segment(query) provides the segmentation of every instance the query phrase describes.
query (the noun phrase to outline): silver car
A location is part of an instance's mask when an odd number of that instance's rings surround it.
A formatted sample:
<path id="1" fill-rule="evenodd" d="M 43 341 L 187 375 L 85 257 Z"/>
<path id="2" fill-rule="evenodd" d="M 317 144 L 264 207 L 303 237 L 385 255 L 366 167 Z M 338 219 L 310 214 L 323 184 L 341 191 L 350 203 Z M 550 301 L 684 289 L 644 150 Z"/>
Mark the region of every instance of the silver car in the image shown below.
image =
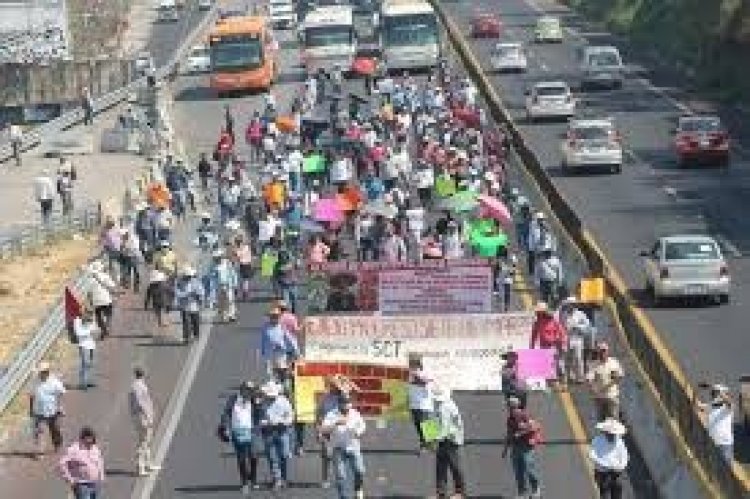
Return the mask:
<path id="1" fill-rule="evenodd" d="M 677 235 L 660 238 L 649 251 L 642 252 L 646 288 L 656 305 L 664 298 L 673 297 L 710 297 L 721 303 L 729 302 L 730 286 L 730 277 L 728 267 L 718 243 L 712 237 L 701 235 Z"/>

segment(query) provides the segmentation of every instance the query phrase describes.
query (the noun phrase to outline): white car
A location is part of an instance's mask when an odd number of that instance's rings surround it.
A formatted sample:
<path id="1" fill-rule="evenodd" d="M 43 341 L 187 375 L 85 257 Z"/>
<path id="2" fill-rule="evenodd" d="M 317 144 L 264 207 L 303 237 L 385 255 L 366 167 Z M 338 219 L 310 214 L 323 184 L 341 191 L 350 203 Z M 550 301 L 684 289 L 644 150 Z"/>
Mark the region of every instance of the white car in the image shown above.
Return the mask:
<path id="1" fill-rule="evenodd" d="M 728 267 L 719 245 L 713 238 L 703 235 L 676 235 L 661 238 L 655 243 L 651 250 L 642 252 L 646 287 L 656 305 L 662 298 L 673 297 L 713 297 L 720 303 L 729 302 L 730 278 Z"/>
<path id="2" fill-rule="evenodd" d="M 186 59 L 185 68 L 186 72 L 190 74 L 196 74 L 209 72 L 211 68 L 210 52 L 208 46 L 201 44 L 192 47 L 190 53 Z"/>
<path id="3" fill-rule="evenodd" d="M 205 11 L 210 10 L 213 6 L 213 0 L 198 0 L 197 6 L 199 11 Z"/>
<path id="4" fill-rule="evenodd" d="M 523 45 L 517 42 L 512 42 L 508 43 L 497 43 L 492 49 L 490 55 L 490 64 L 492 69 L 496 71 L 526 71 L 528 64 L 527 57 Z"/>
<path id="5" fill-rule="evenodd" d="M 269 17 L 273 27 L 291 29 L 295 27 L 297 23 L 297 18 L 294 4 L 292 0 L 270 0 L 269 5 Z"/>
<path id="6" fill-rule="evenodd" d="M 561 147 L 562 159 L 561 169 L 566 173 L 587 168 L 604 168 L 613 173 L 620 173 L 623 160 L 623 150 L 620 136 L 615 127 L 612 119 L 605 118 L 603 119 L 576 119 L 569 122 L 568 130 Z"/>
<path id="7" fill-rule="evenodd" d="M 618 88 L 622 87 L 625 74 L 625 69 L 618 49 L 613 46 L 588 46 L 581 49 L 579 53 L 579 61 L 581 73 L 581 88 L 596 87 Z"/>
<path id="8" fill-rule="evenodd" d="M 526 112 L 528 120 L 531 122 L 542 119 L 566 119 L 575 116 L 576 112 L 576 101 L 568 84 L 562 81 L 548 81 L 535 83 L 531 89 L 526 92 Z"/>

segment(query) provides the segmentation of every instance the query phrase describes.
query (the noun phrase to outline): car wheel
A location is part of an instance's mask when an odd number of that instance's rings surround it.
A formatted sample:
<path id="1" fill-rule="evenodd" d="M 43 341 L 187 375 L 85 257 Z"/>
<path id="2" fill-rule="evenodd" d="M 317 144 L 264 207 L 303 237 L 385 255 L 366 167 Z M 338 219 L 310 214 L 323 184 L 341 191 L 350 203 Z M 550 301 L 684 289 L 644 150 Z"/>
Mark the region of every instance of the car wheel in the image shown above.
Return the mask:
<path id="1" fill-rule="evenodd" d="M 727 292 L 726 294 L 720 294 L 718 298 L 719 305 L 720 304 L 726 304 L 730 303 L 730 296 Z"/>
<path id="2" fill-rule="evenodd" d="M 611 168 L 611 172 L 614 174 L 620 174 L 622 169 L 620 164 L 616 164 L 618 165 L 613 165 Z"/>

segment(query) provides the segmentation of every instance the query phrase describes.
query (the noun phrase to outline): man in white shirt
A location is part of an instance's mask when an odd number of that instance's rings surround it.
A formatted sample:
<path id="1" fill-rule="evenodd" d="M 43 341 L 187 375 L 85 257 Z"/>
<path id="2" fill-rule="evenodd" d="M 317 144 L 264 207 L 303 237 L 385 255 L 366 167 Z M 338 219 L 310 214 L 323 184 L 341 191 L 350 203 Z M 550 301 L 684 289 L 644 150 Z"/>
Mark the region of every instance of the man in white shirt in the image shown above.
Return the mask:
<path id="1" fill-rule="evenodd" d="M 62 399 L 66 390 L 59 378 L 51 373 L 50 363 L 42 362 L 37 368 L 39 380 L 30 395 L 30 408 L 29 413 L 32 419 L 33 427 L 33 438 L 39 454 L 44 454 L 41 438 L 42 425 L 46 424 L 48 428 L 55 453 L 58 453 L 62 446 L 63 440 L 59 422 L 59 417 L 63 414 Z"/>
<path id="2" fill-rule="evenodd" d="M 541 299 L 547 303 L 553 303 L 557 294 L 558 289 L 563 282 L 563 270 L 561 261 L 550 248 L 544 248 L 540 253 L 540 257 L 536 262 L 534 275 Z"/>
<path id="3" fill-rule="evenodd" d="M 710 396 L 711 400 L 709 403 L 697 402 L 697 407 L 703 412 L 707 412 L 707 423 L 708 431 L 710 436 L 725 458 L 730 464 L 733 459 L 733 446 L 734 440 L 733 425 L 733 404 L 728 387 L 722 384 L 714 384 L 711 388 Z"/>
<path id="4" fill-rule="evenodd" d="M 291 147 L 287 156 L 288 173 L 289 177 L 289 183 L 291 191 L 296 193 L 301 191 L 301 179 L 303 159 L 304 157 L 301 151 L 296 147 Z"/>
<path id="5" fill-rule="evenodd" d="M 101 338 L 105 339 L 110 333 L 113 310 L 113 302 L 112 293 L 116 291 L 117 287 L 115 282 L 109 274 L 105 272 L 103 264 L 98 260 L 89 265 L 88 271 L 91 281 L 90 296 L 96 319 L 97 326 L 101 333 Z"/>
<path id="6" fill-rule="evenodd" d="M 153 435 L 153 429 L 155 421 L 154 404 L 148 387 L 145 381 L 145 371 L 137 366 L 134 370 L 134 379 L 130 389 L 129 396 L 130 413 L 136 430 L 137 438 L 136 452 L 137 472 L 139 476 L 145 476 L 152 472 L 156 471 L 160 468 L 153 464 L 151 456 L 151 446 Z"/>
<path id="7" fill-rule="evenodd" d="M 622 487 L 620 479 L 627 466 L 629 459 L 628 451 L 622 437 L 626 432 L 624 425 L 614 418 L 609 418 L 595 425 L 599 433 L 592 439 L 589 456 L 594 466 L 595 479 L 601 498 L 616 499 L 622 497 Z"/>
<path id="8" fill-rule="evenodd" d="M 333 451 L 333 461 L 336 478 L 336 485 L 340 499 L 352 497 L 348 490 L 348 475 L 351 474 L 351 479 L 353 483 L 354 495 L 357 499 L 364 498 L 363 486 L 365 470 L 364 460 L 362 455 L 360 439 L 366 429 L 365 422 L 358 410 L 354 408 L 351 399 L 346 396 L 342 396 L 337 410 L 330 411 L 323 419 L 321 426 L 321 431 L 330 436 L 330 440 Z"/>
<path id="9" fill-rule="evenodd" d="M 434 408 L 434 401 L 432 397 L 431 388 L 432 381 L 424 371 L 421 358 L 417 356 L 409 357 L 409 374 L 408 395 L 409 405 L 413 422 L 416 428 L 419 439 L 420 447 L 420 453 L 426 449 L 427 444 L 424 437 L 421 424 L 430 418 Z"/>
<path id="10" fill-rule="evenodd" d="M 94 335 L 99 328 L 97 326 L 94 320 L 94 313 L 89 309 L 85 309 L 80 317 L 75 318 L 73 327 L 79 351 L 80 362 L 79 373 L 79 386 L 81 390 L 87 390 L 90 386 L 95 386 L 91 381 L 91 372 L 93 368 L 95 344 Z"/>
<path id="11" fill-rule="evenodd" d="M 572 382 L 579 383 L 585 381 L 585 363 L 584 354 L 586 347 L 586 343 L 591 341 L 593 336 L 591 323 L 587 315 L 575 305 L 579 302 L 575 296 L 570 296 L 563 301 L 557 314 L 557 318 L 566 330 L 568 338 L 568 358 L 566 363 L 567 369 L 567 375 Z"/>
<path id="12" fill-rule="evenodd" d="M 48 224 L 51 216 L 54 198 L 56 191 L 55 183 L 49 175 L 49 170 L 44 170 L 39 176 L 34 179 L 34 194 L 36 199 L 40 205 L 42 224 Z"/>
<path id="13" fill-rule="evenodd" d="M 353 167 L 351 159 L 342 154 L 337 154 L 332 161 L 330 171 L 330 179 L 333 184 L 337 186 L 342 186 L 351 180 L 353 175 Z"/>
<path id="14" fill-rule="evenodd" d="M 597 343 L 596 351 L 597 359 L 587 375 L 587 380 L 593 393 L 593 399 L 597 414 L 597 421 L 602 421 L 608 418 L 615 418 L 619 417 L 619 386 L 624 376 L 624 372 L 619 362 L 616 358 L 609 355 L 609 347 L 606 342 L 601 341 Z"/>
<path id="15" fill-rule="evenodd" d="M 11 145 L 14 158 L 17 166 L 21 166 L 22 161 L 21 158 L 21 152 L 23 136 L 23 132 L 20 126 L 13 124 L 9 125 L 9 137 Z"/>

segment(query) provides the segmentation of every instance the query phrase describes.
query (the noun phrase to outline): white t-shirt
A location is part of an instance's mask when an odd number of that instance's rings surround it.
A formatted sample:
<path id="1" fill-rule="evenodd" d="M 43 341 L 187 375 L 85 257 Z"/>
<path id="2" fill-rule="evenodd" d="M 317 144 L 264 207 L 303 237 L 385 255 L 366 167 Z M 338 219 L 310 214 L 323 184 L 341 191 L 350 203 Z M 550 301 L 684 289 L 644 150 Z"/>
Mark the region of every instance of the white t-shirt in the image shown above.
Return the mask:
<path id="1" fill-rule="evenodd" d="M 47 200 L 53 199 L 55 195 L 56 191 L 54 183 L 50 177 L 46 176 L 40 176 L 34 179 L 34 190 L 35 196 L 38 201 Z"/>
<path id="2" fill-rule="evenodd" d="M 604 387 L 613 381 L 614 376 L 620 379 L 625 375 L 621 366 L 617 359 L 613 357 L 608 357 L 603 363 L 601 362 L 591 369 L 588 378 L 592 385 L 595 397 L 604 398 L 612 400 L 617 400 L 619 396 L 619 382 L 612 383 L 612 385 L 605 389 Z"/>
<path id="3" fill-rule="evenodd" d="M 434 408 L 434 402 L 431 391 L 431 386 L 429 382 L 422 384 L 410 383 L 408 385 L 408 392 L 409 408 L 415 410 L 432 411 Z M 419 371 L 416 371 L 417 376 L 421 374 Z"/>
<path id="4" fill-rule="evenodd" d="M 277 219 L 272 217 L 268 217 L 268 218 L 260 220 L 258 225 L 259 229 L 258 239 L 262 242 L 269 242 L 276 232 L 276 228 L 282 225 L 281 221 Z"/>
<path id="5" fill-rule="evenodd" d="M 59 409 L 59 397 L 66 392 L 64 385 L 56 376 L 50 374 L 48 378 L 44 381 L 39 383 L 34 389 L 33 396 L 33 414 L 37 416 L 50 417 L 56 415 Z"/>
<path id="6" fill-rule="evenodd" d="M 104 306 L 112 304 L 111 290 L 116 287 L 114 280 L 107 273 L 101 272 L 97 272 L 92 275 L 91 299 L 94 307 Z"/>
<path id="7" fill-rule="evenodd" d="M 302 168 L 303 160 L 303 155 L 300 151 L 295 149 L 290 152 L 288 156 L 288 169 L 289 173 L 300 173 Z"/>
<path id="8" fill-rule="evenodd" d="M 331 429 L 330 440 L 333 447 L 350 451 L 358 451 L 360 448 L 360 437 L 364 434 L 366 427 L 366 423 L 357 409 L 351 408 L 346 416 L 346 424 L 339 425 L 335 422 L 341 417 L 341 413 L 337 410 L 330 411 L 324 418 L 322 422 L 322 427 Z"/>
<path id="9" fill-rule="evenodd" d="M 74 332 L 78 342 L 78 346 L 86 350 L 94 350 L 95 348 L 94 334 L 98 329 L 95 322 L 84 323 L 80 317 L 77 317 L 74 321 Z"/>
<path id="10" fill-rule="evenodd" d="M 417 188 L 425 189 L 430 188 L 434 185 L 434 172 L 432 168 L 417 168 L 414 173 Z"/>
<path id="11" fill-rule="evenodd" d="M 331 177 L 331 181 L 335 183 L 344 182 L 348 182 L 352 177 L 352 166 L 350 160 L 347 158 L 339 158 L 332 162 L 331 167 L 330 173 Z"/>
<path id="12" fill-rule="evenodd" d="M 408 226 L 411 232 L 420 233 L 424 231 L 425 225 L 424 221 L 425 215 L 425 210 L 422 208 L 413 208 L 405 211 L 405 214 L 408 220 Z"/>
<path id="13" fill-rule="evenodd" d="M 726 404 L 718 406 L 710 406 L 707 418 L 707 425 L 709 434 L 716 445 L 733 445 L 734 440 L 733 429 L 733 412 L 732 407 Z"/>

